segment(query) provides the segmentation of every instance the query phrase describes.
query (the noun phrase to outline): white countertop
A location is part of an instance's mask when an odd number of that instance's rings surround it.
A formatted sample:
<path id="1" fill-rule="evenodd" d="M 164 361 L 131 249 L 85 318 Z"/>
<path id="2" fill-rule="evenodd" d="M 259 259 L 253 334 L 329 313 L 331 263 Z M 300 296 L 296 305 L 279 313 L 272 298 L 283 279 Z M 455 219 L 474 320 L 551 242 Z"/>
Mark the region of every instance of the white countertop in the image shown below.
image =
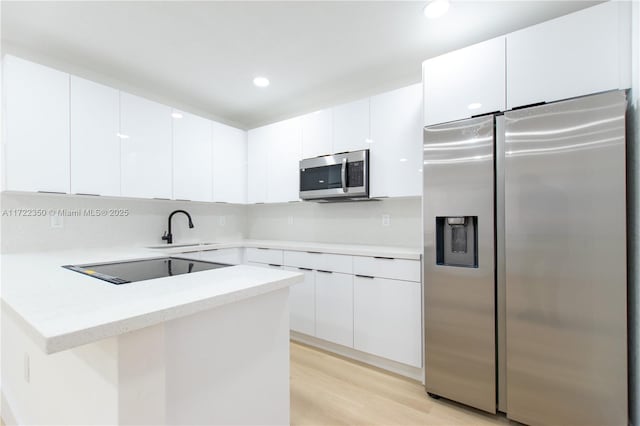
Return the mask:
<path id="1" fill-rule="evenodd" d="M 260 268 L 242 265 L 144 281 L 118 286 L 62 268 L 61 265 L 119 261 L 160 257 L 173 254 L 233 247 L 256 247 L 300 251 L 312 251 L 359 256 L 378 256 L 420 260 L 421 250 L 411 248 L 284 241 L 243 240 L 231 242 L 208 243 L 186 246 L 180 243 L 161 249 L 116 247 L 105 249 L 73 250 L 2 255 L 2 308 L 13 314 L 26 325 L 25 329 L 46 353 L 53 353 L 121 334 L 289 286 L 302 280 L 301 274 L 286 271 Z"/>
<path id="2" fill-rule="evenodd" d="M 223 248 L 244 247 L 256 247 L 287 250 L 298 251 L 314 251 L 328 253 L 359 256 L 377 256 L 416 260 L 420 260 L 422 253 L 422 249 L 405 247 L 361 245 L 291 241 L 267 240 L 241 240 L 243 241 L 216 243 L 204 243 L 197 246 L 187 246 L 179 247 L 185 243 L 176 243 L 175 248 L 158 250 L 163 252 L 172 254 Z"/>
<path id="3" fill-rule="evenodd" d="M 286 287 L 302 281 L 302 274 L 279 270 L 267 269 L 241 265 L 120 285 L 111 284 L 61 267 L 70 264 L 80 264 L 161 257 L 167 255 L 166 251 L 124 248 L 112 248 L 96 250 L 80 250 L 2 255 L 2 308 L 15 316 L 25 326 L 25 330 L 46 353 L 53 353 L 146 327 Z"/>

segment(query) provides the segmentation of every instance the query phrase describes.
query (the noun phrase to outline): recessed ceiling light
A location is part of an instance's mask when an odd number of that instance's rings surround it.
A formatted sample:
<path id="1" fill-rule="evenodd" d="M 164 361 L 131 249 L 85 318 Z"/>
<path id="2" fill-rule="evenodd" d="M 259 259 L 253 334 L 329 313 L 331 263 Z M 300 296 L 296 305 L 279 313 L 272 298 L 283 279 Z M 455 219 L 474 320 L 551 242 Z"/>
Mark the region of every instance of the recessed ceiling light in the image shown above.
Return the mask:
<path id="1" fill-rule="evenodd" d="M 482 104 L 480 103 L 475 102 L 468 105 L 468 109 L 473 110 L 478 109 L 482 107 Z"/>
<path id="2" fill-rule="evenodd" d="M 365 142 L 371 144 L 369 143 L 373 143 L 373 140 L 371 138 L 367 138 L 366 137 Z"/>
<path id="3" fill-rule="evenodd" d="M 406 159 L 408 158 L 402 158 L 398 161 L 403 162 L 409 161 Z"/>
<path id="4" fill-rule="evenodd" d="M 179 112 L 174 112 L 170 115 L 175 119 L 179 119 L 183 118 L 183 114 Z"/>
<path id="5" fill-rule="evenodd" d="M 119 133 L 117 133 L 117 137 L 119 137 L 121 139 L 128 139 L 129 137 L 130 136 L 125 134 Z"/>
<path id="6" fill-rule="evenodd" d="M 253 80 L 254 85 L 258 87 L 265 87 L 269 86 L 270 82 L 266 77 L 255 77 Z"/>
<path id="7" fill-rule="evenodd" d="M 448 10 L 450 5 L 448 0 L 430 0 L 424 8 L 423 12 L 426 17 L 432 19 L 438 18 L 444 15 Z"/>

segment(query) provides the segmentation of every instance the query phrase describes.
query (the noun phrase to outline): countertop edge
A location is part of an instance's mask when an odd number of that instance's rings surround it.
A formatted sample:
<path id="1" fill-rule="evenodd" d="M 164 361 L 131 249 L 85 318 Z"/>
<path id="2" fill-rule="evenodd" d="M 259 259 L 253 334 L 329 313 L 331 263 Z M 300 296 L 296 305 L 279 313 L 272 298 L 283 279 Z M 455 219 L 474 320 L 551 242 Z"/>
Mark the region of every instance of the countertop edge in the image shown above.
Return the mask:
<path id="1" fill-rule="evenodd" d="M 16 312 L 12 310 L 24 325 L 28 326 L 31 331 L 30 335 L 36 335 L 38 345 L 47 354 L 52 354 L 120 335 L 191 315 L 211 309 L 237 302 L 286 288 L 300 281 L 300 277 L 290 277 L 240 290 L 158 310 L 76 331 L 60 335 L 47 337 L 43 336 Z"/>

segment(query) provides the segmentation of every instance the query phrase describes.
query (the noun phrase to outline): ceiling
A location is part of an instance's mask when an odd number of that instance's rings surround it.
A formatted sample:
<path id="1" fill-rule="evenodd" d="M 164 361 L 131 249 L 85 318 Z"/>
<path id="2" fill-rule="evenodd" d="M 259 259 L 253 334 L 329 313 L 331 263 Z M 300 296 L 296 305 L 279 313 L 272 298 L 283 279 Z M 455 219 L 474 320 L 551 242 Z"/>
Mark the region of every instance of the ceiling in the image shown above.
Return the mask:
<path id="1" fill-rule="evenodd" d="M 91 1 L 57 2 L 1 1 L 2 50 L 42 62 L 175 106 L 245 128 L 250 128 L 397 87 L 420 81 L 422 60 L 589 6 L 595 2 L 567 1 L 453 1 L 449 13 L 438 20 L 426 20 L 421 12 L 426 1 L 373 1 L 193 2 L 101 2 Z M 261 89 L 252 86 L 252 78 L 262 74 L 271 80 L 270 87 Z"/>

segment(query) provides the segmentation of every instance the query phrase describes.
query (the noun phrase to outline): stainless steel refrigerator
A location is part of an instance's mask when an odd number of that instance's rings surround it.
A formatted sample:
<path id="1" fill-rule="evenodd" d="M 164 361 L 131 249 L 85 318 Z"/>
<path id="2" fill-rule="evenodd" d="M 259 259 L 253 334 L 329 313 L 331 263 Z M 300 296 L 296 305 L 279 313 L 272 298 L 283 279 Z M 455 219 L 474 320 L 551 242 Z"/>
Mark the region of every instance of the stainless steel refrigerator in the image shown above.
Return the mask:
<path id="1" fill-rule="evenodd" d="M 489 412 L 504 411 L 509 418 L 528 424 L 599 425 L 627 424 L 627 306 L 625 128 L 626 96 L 624 91 L 615 91 L 424 128 L 424 189 L 425 375 L 426 391 L 433 396 L 448 398 Z"/>

